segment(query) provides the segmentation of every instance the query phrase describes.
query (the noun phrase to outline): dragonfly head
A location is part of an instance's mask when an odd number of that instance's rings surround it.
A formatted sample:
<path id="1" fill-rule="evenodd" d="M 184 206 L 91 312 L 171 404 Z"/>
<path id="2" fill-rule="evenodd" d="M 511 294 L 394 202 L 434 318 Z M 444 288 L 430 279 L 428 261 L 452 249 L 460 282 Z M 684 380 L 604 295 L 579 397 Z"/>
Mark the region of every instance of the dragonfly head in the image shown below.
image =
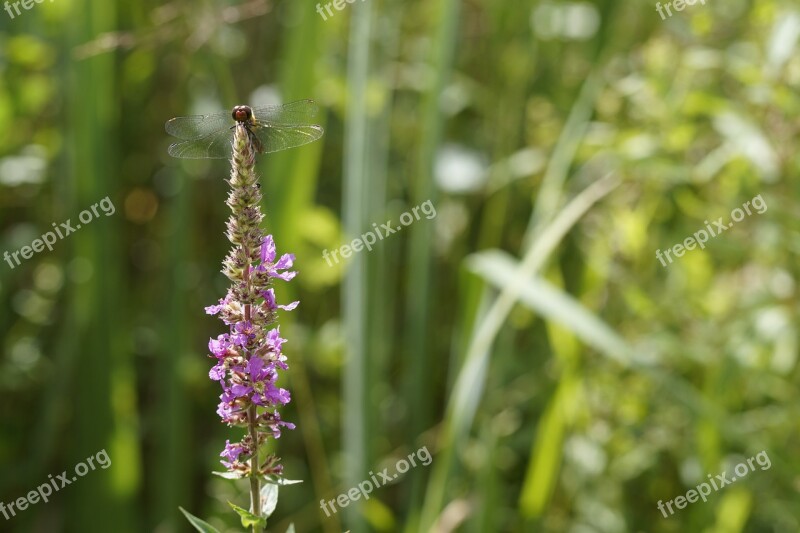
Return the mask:
<path id="1" fill-rule="evenodd" d="M 235 121 L 240 122 L 251 122 L 253 117 L 252 109 L 248 106 L 243 105 L 239 105 L 234 107 L 232 111 L 232 117 Z"/>

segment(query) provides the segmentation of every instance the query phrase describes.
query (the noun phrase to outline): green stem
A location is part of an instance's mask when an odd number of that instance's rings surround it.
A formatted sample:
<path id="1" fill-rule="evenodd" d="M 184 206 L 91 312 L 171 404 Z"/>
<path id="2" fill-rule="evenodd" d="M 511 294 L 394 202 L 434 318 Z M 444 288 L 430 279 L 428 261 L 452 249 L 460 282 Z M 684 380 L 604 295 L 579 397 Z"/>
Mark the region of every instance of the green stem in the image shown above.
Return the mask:
<path id="1" fill-rule="evenodd" d="M 260 479 L 258 476 L 259 466 L 259 457 L 258 434 L 256 426 L 257 407 L 252 404 L 248 410 L 248 424 L 250 436 L 253 440 L 254 444 L 254 451 L 250 461 L 250 481 L 251 503 L 252 513 L 258 517 L 261 516 Z M 262 529 L 259 525 L 253 525 L 252 529 L 253 533 L 261 533 Z"/>
<path id="2" fill-rule="evenodd" d="M 250 460 L 250 481 L 251 503 L 251 512 L 259 518 L 261 514 L 260 482 L 259 475 L 259 444 L 257 424 L 257 406 L 253 403 L 248 409 L 248 429 L 251 440 L 252 438 L 253 453 Z M 244 280 L 246 284 L 246 293 L 250 294 L 250 262 L 245 265 L 244 272 Z M 245 322 L 250 322 L 251 318 L 251 304 L 245 304 L 244 309 Z M 262 529 L 258 524 L 252 526 L 252 533 L 261 533 Z M 250 257 L 249 252 L 245 256 Z"/>

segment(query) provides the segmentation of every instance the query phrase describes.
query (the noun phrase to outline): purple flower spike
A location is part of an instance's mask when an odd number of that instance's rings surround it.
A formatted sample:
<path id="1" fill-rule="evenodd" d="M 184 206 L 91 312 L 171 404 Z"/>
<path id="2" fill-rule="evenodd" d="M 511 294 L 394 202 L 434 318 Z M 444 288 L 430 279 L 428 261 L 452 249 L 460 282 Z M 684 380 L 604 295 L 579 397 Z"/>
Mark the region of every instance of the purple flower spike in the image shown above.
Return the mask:
<path id="1" fill-rule="evenodd" d="M 226 325 L 225 332 L 208 341 L 208 350 L 215 360 L 208 374 L 211 380 L 219 383 L 221 390 L 216 411 L 223 423 L 242 429 L 245 433 L 240 442 L 227 442 L 220 455 L 222 464 L 238 476 L 251 477 L 251 491 L 258 502 L 258 479 L 264 475 L 279 475 L 282 468 L 275 457 L 260 457 L 259 451 L 267 439 L 280 437 L 282 428 L 294 429 L 294 424 L 282 421 L 276 408 L 291 402 L 291 393 L 278 385 L 280 372 L 287 369 L 287 358 L 282 352 L 283 339 L 276 324 L 277 310 L 292 311 L 300 302 L 280 304 L 272 286 L 275 279 L 289 281 L 297 275 L 293 270 L 295 255 L 290 253 L 279 254 L 273 236 L 264 234 L 258 227 L 263 216 L 260 209 L 261 197 L 254 168 L 254 150 L 245 127 L 235 126 L 231 176 L 228 182 L 232 188 L 226 204 L 233 210 L 225 232 L 233 246 L 223 262 L 223 272 L 231 282 L 226 295 L 215 304 L 204 308 L 207 314 L 216 316 Z"/>

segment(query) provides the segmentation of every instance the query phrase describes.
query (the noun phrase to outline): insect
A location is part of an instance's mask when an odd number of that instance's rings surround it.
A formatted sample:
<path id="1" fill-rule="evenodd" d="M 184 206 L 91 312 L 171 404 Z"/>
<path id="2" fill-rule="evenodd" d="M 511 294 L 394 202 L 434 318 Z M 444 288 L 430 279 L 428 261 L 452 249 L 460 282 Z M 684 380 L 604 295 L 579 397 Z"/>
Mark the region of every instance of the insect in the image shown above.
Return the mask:
<path id="1" fill-rule="evenodd" d="M 168 152 L 172 157 L 195 159 L 223 159 L 231 157 L 233 133 L 236 124 L 231 125 L 231 119 L 244 126 L 257 153 L 271 153 L 303 145 L 318 140 L 325 132 L 320 125 L 312 123 L 318 111 L 317 105 L 311 100 L 301 100 L 283 105 L 256 107 L 241 105 L 235 106 L 230 114 L 226 112 L 171 118 L 165 125 L 166 132 L 180 140 L 169 146 Z"/>

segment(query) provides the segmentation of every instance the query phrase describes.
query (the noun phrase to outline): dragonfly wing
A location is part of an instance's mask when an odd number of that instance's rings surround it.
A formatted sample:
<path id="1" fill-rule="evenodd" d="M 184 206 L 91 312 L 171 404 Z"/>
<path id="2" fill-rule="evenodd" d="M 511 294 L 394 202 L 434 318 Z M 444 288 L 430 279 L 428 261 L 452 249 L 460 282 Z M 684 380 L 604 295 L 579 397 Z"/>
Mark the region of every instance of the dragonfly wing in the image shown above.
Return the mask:
<path id="1" fill-rule="evenodd" d="M 259 153 L 268 153 L 275 152 L 310 143 L 322 137 L 324 130 L 320 125 L 289 126 L 273 125 L 275 124 L 265 125 L 262 124 L 252 129 L 261 143 Z"/>
<path id="2" fill-rule="evenodd" d="M 313 124 L 316 115 L 318 111 L 318 107 L 314 101 L 306 99 L 277 106 L 269 106 L 253 108 L 253 112 L 257 122 L 266 122 L 277 125 L 296 125 Z"/>
<path id="3" fill-rule="evenodd" d="M 232 151 L 231 143 L 233 136 L 233 132 L 226 128 L 209 134 L 199 138 L 186 140 L 170 145 L 168 151 L 171 156 L 179 158 L 198 159 L 226 159 L 231 157 Z"/>
<path id="4" fill-rule="evenodd" d="M 189 140 L 207 136 L 218 130 L 227 130 L 233 123 L 233 119 L 229 113 L 217 113 L 208 115 L 196 115 L 173 118 L 166 122 L 165 127 L 166 132 L 171 135 L 180 139 Z"/>

